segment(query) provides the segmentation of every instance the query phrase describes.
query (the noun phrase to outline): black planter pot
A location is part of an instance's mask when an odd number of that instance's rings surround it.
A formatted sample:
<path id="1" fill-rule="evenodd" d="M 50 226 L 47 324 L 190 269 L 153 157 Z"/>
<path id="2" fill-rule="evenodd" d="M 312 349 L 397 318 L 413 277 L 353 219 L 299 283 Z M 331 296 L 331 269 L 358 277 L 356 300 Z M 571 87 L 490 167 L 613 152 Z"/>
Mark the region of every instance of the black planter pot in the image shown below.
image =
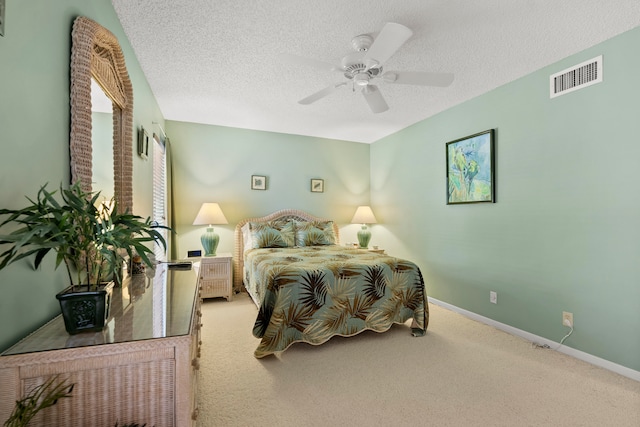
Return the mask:
<path id="1" fill-rule="evenodd" d="M 56 297 L 59 301 L 64 321 L 66 331 L 70 334 L 73 335 L 83 332 L 94 332 L 101 331 L 104 327 L 108 318 L 111 302 L 111 298 L 114 282 L 110 282 L 94 291 L 88 291 L 88 285 L 70 286 L 56 295 Z"/>

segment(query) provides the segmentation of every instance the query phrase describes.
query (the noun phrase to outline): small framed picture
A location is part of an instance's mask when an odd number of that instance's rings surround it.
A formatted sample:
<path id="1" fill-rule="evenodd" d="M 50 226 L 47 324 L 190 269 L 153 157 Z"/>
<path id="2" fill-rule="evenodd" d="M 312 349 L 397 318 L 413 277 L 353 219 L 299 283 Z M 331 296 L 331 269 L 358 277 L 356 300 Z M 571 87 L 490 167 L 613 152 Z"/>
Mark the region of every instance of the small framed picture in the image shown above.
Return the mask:
<path id="1" fill-rule="evenodd" d="M 4 1 L 0 1 L 0 36 L 4 36 L 4 32 L 5 12 L 5 1 L 3 0 Z"/>
<path id="2" fill-rule="evenodd" d="M 251 189 L 254 190 L 266 190 L 266 176 L 252 175 L 251 180 Z"/>
<path id="3" fill-rule="evenodd" d="M 324 192 L 324 180 L 322 179 L 311 179 L 311 186 L 310 188 L 311 192 L 320 192 L 320 193 Z"/>
<path id="4" fill-rule="evenodd" d="M 149 137 L 147 132 L 142 126 L 138 132 L 138 136 L 137 151 L 138 155 L 144 159 L 148 158 L 149 142 Z"/>

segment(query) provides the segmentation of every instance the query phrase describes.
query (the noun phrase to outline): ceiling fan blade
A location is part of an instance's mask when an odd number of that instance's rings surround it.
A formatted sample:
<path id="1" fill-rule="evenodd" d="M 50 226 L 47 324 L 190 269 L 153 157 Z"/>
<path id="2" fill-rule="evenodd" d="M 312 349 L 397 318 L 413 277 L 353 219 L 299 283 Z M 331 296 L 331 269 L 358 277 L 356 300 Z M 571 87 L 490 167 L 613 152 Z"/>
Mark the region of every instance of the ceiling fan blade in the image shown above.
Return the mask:
<path id="1" fill-rule="evenodd" d="M 450 73 L 413 72 L 395 72 L 391 71 L 383 74 L 383 79 L 386 83 L 416 85 L 445 87 L 450 85 L 454 79 L 454 75 Z"/>
<path id="2" fill-rule="evenodd" d="M 311 67 L 325 71 L 343 71 L 341 67 L 330 63 L 310 58 L 303 57 L 292 54 L 284 53 L 279 55 L 281 58 L 292 64 Z"/>
<path id="3" fill-rule="evenodd" d="M 400 24 L 394 23 L 387 23 L 382 29 L 365 55 L 364 59 L 364 63 L 369 68 L 376 67 L 386 62 L 412 35 L 412 31 L 408 28 Z"/>
<path id="4" fill-rule="evenodd" d="M 312 103 L 332 93 L 341 86 L 345 86 L 346 84 L 345 82 L 341 82 L 327 87 L 301 100 L 297 102 L 303 105 L 307 105 Z"/>
<path id="5" fill-rule="evenodd" d="M 381 93 L 378 88 L 374 85 L 368 85 L 363 88 L 362 92 L 365 99 L 373 113 L 380 113 L 388 110 L 389 108 Z"/>

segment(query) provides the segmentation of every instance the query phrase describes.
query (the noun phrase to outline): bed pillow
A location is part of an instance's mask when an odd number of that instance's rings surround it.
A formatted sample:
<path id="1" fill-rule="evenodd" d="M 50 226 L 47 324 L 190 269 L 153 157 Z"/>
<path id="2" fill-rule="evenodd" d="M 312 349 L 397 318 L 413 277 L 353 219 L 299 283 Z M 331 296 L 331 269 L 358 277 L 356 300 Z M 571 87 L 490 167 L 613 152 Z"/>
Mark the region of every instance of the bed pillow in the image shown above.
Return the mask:
<path id="1" fill-rule="evenodd" d="M 289 247 L 293 247 L 295 243 L 294 223 L 289 220 L 274 220 L 267 222 L 250 222 L 251 248 L 268 248 Z"/>
<path id="2" fill-rule="evenodd" d="M 333 221 L 295 221 L 295 240 L 296 246 L 307 246 L 330 245 L 336 244 L 336 238 L 333 227 Z"/>

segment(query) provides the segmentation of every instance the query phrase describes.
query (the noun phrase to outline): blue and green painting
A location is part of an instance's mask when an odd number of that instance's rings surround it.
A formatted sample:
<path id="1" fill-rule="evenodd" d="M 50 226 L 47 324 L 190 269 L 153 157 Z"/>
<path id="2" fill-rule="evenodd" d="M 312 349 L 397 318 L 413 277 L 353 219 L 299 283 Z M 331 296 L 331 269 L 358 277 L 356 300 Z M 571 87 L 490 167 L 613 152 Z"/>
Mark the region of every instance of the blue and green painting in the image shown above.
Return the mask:
<path id="1" fill-rule="evenodd" d="M 447 143 L 447 166 L 448 188 L 448 203 L 493 202 L 492 163 L 492 133 L 491 131 L 463 139 Z"/>

